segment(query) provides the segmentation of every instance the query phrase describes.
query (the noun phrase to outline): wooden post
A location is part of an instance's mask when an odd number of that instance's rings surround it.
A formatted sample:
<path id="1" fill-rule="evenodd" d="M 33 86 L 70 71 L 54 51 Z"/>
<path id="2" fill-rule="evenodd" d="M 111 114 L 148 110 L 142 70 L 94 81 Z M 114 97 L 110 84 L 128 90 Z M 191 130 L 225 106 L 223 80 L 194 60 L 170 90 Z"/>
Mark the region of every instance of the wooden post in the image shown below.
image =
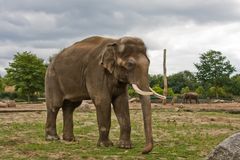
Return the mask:
<path id="1" fill-rule="evenodd" d="M 168 92 L 167 94 L 168 90 L 167 76 L 166 61 L 166 49 L 164 49 L 163 58 L 163 78 L 164 86 L 163 95 L 166 96 L 167 96 Z M 167 104 L 166 103 L 166 99 L 164 100 L 163 101 L 163 105 Z"/>

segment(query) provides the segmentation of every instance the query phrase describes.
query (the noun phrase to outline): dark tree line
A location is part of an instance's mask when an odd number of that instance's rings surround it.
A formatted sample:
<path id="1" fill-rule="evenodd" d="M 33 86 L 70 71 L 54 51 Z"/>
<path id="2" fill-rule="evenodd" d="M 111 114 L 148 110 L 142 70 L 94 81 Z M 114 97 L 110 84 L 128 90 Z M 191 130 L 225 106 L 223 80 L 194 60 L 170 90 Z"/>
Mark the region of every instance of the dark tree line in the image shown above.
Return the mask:
<path id="1" fill-rule="evenodd" d="M 210 50 L 200 55 L 200 62 L 195 64 L 194 64 L 198 72 L 194 73 L 186 70 L 172 75 L 168 76 L 168 86 L 172 89 L 175 94 L 180 94 L 185 92 L 192 91 L 198 92 L 201 96 L 206 97 L 214 97 L 218 98 L 221 97 L 225 97 L 240 96 L 240 74 L 238 74 L 231 76 L 236 70 L 235 67 L 230 64 L 230 62 L 221 52 Z M 162 75 L 150 75 L 149 78 L 151 87 L 158 86 L 161 88 L 163 87 L 163 79 Z"/>

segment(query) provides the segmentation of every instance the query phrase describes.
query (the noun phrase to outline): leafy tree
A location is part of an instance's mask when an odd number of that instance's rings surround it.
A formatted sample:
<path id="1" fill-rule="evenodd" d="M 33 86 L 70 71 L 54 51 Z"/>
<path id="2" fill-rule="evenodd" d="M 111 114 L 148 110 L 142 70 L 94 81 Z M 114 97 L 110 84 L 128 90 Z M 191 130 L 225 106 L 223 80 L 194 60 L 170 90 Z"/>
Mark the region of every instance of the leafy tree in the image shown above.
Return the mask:
<path id="1" fill-rule="evenodd" d="M 163 94 L 163 89 L 158 85 L 156 85 L 152 87 L 153 90 L 159 94 L 163 95 L 161 94 Z M 174 92 L 172 88 L 168 88 L 168 96 L 174 96 Z"/>
<path id="2" fill-rule="evenodd" d="M 130 97 L 137 97 L 137 94 L 131 86 L 128 86 L 128 93 Z"/>
<path id="3" fill-rule="evenodd" d="M 4 91 L 3 90 L 3 79 L 0 74 L 0 92 Z"/>
<path id="4" fill-rule="evenodd" d="M 149 82 L 151 87 L 155 86 L 156 85 L 160 85 L 158 86 L 163 88 L 163 76 L 159 74 L 157 75 L 149 75 Z"/>
<path id="5" fill-rule="evenodd" d="M 224 88 L 220 87 L 215 88 L 217 87 L 210 87 L 208 91 L 208 96 L 210 97 L 214 97 L 216 94 L 217 92 L 218 96 L 222 97 L 226 97 L 227 95 L 226 90 L 225 92 Z"/>
<path id="6" fill-rule="evenodd" d="M 235 76 L 231 77 L 230 85 L 228 85 L 226 86 L 227 90 L 233 94 L 234 95 L 240 95 L 240 74 L 236 74 L 238 75 L 233 75 Z"/>
<path id="7" fill-rule="evenodd" d="M 159 94 L 163 94 L 163 90 L 159 85 L 155 85 L 155 87 L 154 85 L 152 89 Z"/>
<path id="8" fill-rule="evenodd" d="M 188 86 L 181 89 L 181 94 L 187 93 L 191 91 L 190 90 Z"/>
<path id="9" fill-rule="evenodd" d="M 174 96 L 175 95 L 173 89 L 172 88 L 168 88 L 168 96 Z"/>
<path id="10" fill-rule="evenodd" d="M 198 86 L 198 88 L 194 91 L 200 95 L 198 96 L 205 96 L 206 93 L 205 92 L 204 88 L 202 86 Z"/>
<path id="11" fill-rule="evenodd" d="M 218 99 L 218 88 L 223 86 L 225 81 L 229 80 L 230 75 L 235 71 L 235 67 L 233 67 L 230 63 L 230 62 L 226 57 L 222 55 L 222 53 L 218 51 L 210 50 L 205 53 L 201 54 L 200 59 L 200 63 L 198 63 L 194 64 L 198 71 L 197 72 L 196 76 L 198 80 L 205 88 L 210 88 L 208 87 L 212 86 L 216 89 L 212 90 L 215 92 L 215 95 Z"/>
<path id="12" fill-rule="evenodd" d="M 168 77 L 168 85 L 171 89 L 172 88 L 175 93 L 180 93 L 182 88 L 187 87 L 191 90 L 195 90 L 196 86 L 197 86 L 197 82 L 195 77 L 193 73 L 189 71 L 182 71 L 184 72 L 180 72 L 172 75 Z"/>
<path id="13" fill-rule="evenodd" d="M 186 87 L 187 86 L 191 90 L 195 90 L 196 86 L 198 85 L 195 77 L 193 73 L 189 71 L 183 71 L 169 76 L 168 79 L 168 87 L 172 89 L 173 91 L 173 93 L 180 93 L 182 88 Z M 163 76 L 159 74 L 160 75 L 151 75 L 149 76 L 150 86 L 153 87 L 157 85 L 161 88 L 163 88 Z"/>
<path id="14" fill-rule="evenodd" d="M 15 86 L 17 91 L 21 93 L 22 94 L 27 96 L 28 102 L 30 102 L 30 98 L 36 93 L 40 92 L 40 93 L 44 91 L 44 77 L 46 69 L 46 65 L 44 63 L 43 59 L 38 58 L 36 55 L 26 51 L 21 53 L 18 52 L 14 57 L 13 62 L 9 64 L 9 68 L 6 68 L 7 73 L 6 77 L 7 81 L 13 83 Z"/>

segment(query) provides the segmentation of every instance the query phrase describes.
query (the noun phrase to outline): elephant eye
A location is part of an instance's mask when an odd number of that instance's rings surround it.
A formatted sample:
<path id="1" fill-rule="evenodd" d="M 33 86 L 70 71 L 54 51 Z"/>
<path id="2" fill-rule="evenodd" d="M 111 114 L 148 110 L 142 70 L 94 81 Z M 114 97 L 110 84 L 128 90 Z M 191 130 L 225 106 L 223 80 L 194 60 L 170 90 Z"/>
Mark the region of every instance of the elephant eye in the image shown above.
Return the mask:
<path id="1" fill-rule="evenodd" d="M 126 65 L 126 69 L 131 70 L 135 67 L 136 63 L 134 59 L 132 58 L 131 58 L 127 61 Z"/>

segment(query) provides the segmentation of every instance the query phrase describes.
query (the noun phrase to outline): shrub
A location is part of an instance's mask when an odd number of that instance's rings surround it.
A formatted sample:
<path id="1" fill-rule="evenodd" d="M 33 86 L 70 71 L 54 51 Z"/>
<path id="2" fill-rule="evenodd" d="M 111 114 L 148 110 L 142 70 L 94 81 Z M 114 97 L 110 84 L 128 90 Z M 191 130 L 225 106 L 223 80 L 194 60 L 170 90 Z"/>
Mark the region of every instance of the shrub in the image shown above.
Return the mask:
<path id="1" fill-rule="evenodd" d="M 13 93 L 3 92 L 1 93 L 0 94 L 0 99 L 8 99 L 12 100 L 17 98 L 18 97 L 17 93 Z"/>
<path id="2" fill-rule="evenodd" d="M 128 93 L 130 97 L 136 97 L 137 95 L 137 94 L 131 86 L 129 86 L 128 89 Z"/>
<path id="3" fill-rule="evenodd" d="M 168 96 L 174 97 L 173 96 L 175 95 L 173 89 L 172 88 L 168 88 Z"/>
<path id="4" fill-rule="evenodd" d="M 187 93 L 191 91 L 190 90 L 188 86 L 181 89 L 181 94 Z"/>
<path id="5" fill-rule="evenodd" d="M 163 90 L 159 85 L 155 85 L 155 87 L 154 85 L 152 89 L 159 94 L 163 94 Z"/>
<path id="6" fill-rule="evenodd" d="M 199 96 L 202 97 L 206 97 L 206 92 L 202 86 L 197 86 L 199 87 L 195 90 L 196 94 L 197 92 Z"/>
<path id="7" fill-rule="evenodd" d="M 214 97 L 217 98 L 221 97 L 224 98 L 228 98 L 226 97 L 230 98 L 232 96 L 226 92 L 224 88 L 220 87 L 210 87 L 208 91 L 208 96 L 212 98 Z"/>

